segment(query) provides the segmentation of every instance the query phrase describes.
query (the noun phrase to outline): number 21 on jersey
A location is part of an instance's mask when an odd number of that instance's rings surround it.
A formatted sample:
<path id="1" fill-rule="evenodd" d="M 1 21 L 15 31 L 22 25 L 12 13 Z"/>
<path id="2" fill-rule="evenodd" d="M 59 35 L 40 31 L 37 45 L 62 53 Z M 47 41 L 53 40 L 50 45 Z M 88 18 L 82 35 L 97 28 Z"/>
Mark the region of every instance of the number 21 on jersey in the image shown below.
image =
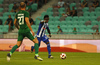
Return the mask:
<path id="1" fill-rule="evenodd" d="M 24 23 L 24 14 L 18 14 L 19 24 L 19 25 L 23 25 Z"/>

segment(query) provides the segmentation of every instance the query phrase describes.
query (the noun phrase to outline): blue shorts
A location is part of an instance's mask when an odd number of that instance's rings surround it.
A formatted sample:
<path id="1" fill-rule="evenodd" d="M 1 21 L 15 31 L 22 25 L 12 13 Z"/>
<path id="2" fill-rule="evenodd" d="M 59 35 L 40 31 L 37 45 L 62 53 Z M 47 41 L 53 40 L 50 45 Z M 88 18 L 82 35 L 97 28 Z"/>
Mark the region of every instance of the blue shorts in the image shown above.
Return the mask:
<path id="1" fill-rule="evenodd" d="M 39 47 L 42 40 L 44 43 L 49 42 L 49 38 L 45 35 L 42 37 L 37 37 L 37 38 L 39 42 Z"/>

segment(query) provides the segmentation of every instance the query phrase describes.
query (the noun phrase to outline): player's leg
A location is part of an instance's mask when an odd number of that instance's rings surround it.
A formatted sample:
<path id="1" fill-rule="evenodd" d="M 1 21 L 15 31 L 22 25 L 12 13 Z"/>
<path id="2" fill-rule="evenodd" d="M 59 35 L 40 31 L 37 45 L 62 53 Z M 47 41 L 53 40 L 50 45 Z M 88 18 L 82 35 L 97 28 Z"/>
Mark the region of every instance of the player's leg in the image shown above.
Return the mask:
<path id="1" fill-rule="evenodd" d="M 46 43 L 48 52 L 48 58 L 53 58 L 53 56 L 51 54 L 51 49 L 49 40 L 48 39 L 43 42 Z"/>
<path id="2" fill-rule="evenodd" d="M 20 34 L 18 34 L 18 40 L 16 45 L 11 49 L 10 53 L 7 54 L 7 61 L 10 61 L 10 58 L 11 56 L 18 47 L 20 47 L 21 43 L 22 45 L 22 41 L 24 37 L 24 36 Z"/>
<path id="3" fill-rule="evenodd" d="M 34 48 L 34 46 L 31 46 L 31 54 L 33 52 Z"/>
<path id="4" fill-rule="evenodd" d="M 39 47 L 37 38 L 36 38 L 32 40 L 35 44 L 34 45 L 35 52 L 35 56 L 38 56 Z"/>
<path id="5" fill-rule="evenodd" d="M 29 32 L 26 34 L 27 37 L 35 43 L 34 46 L 35 51 L 35 55 L 38 55 L 39 45 L 38 47 L 38 42 L 37 38 L 34 38 L 32 34 Z"/>
<path id="6" fill-rule="evenodd" d="M 41 38 L 37 37 L 39 43 L 38 44 L 40 47 Z M 34 46 L 31 46 L 31 54 L 33 52 L 34 48 Z"/>
<path id="7" fill-rule="evenodd" d="M 38 53 L 39 51 L 39 47 L 37 38 L 33 39 L 34 44 L 35 43 L 34 47 L 35 51 L 35 59 L 37 59 L 41 61 L 44 60 L 40 57 L 39 57 Z"/>
<path id="8" fill-rule="evenodd" d="M 51 49 L 49 40 L 47 36 L 44 36 L 43 38 L 43 42 L 46 43 L 48 52 L 48 58 L 53 58 L 53 56 L 51 54 Z"/>
<path id="9" fill-rule="evenodd" d="M 33 35 L 29 32 L 25 35 L 36 44 L 34 44 L 35 54 L 35 59 L 37 59 L 41 61 L 43 60 L 43 59 L 39 57 L 38 53 L 39 51 L 39 47 L 37 37 L 35 38 L 34 39 Z"/>
<path id="10" fill-rule="evenodd" d="M 11 56 L 18 47 L 20 47 L 20 46 L 22 42 L 20 41 L 18 41 L 16 45 L 11 49 L 10 53 L 7 54 L 7 61 L 10 61 L 10 58 Z"/>

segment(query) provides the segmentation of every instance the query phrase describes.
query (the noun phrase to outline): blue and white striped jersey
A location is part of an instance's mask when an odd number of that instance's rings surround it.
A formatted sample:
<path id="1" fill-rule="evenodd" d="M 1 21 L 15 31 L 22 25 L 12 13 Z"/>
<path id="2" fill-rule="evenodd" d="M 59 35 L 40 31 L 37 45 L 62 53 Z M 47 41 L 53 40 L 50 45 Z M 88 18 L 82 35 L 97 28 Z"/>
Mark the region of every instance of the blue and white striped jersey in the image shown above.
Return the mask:
<path id="1" fill-rule="evenodd" d="M 37 33 L 37 37 L 43 37 L 45 34 L 46 29 L 49 29 L 48 24 L 49 23 L 46 23 L 42 21 L 41 21 L 39 25 L 38 32 Z"/>

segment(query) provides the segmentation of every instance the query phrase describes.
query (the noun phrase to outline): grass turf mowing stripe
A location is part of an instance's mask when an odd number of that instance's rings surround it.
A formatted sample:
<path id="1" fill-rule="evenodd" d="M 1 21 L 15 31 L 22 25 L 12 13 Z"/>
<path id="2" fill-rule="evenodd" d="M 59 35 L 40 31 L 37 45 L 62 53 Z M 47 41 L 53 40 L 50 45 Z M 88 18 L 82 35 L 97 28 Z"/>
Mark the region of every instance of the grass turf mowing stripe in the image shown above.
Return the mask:
<path id="1" fill-rule="evenodd" d="M 33 53 L 27 52 L 14 52 L 14 53 L 11 58 L 11 61 L 9 62 L 6 61 L 6 56 L 8 52 L 6 52 L 0 51 L 0 65 L 100 65 L 100 61 L 99 63 L 100 57 L 100 53 L 83 53 L 69 52 L 65 52 L 67 56 L 67 58 L 63 60 L 64 59 L 60 59 L 60 54 L 63 52 L 52 52 L 52 54 L 54 57 L 54 59 L 49 59 L 48 57 L 48 53 L 46 52 L 39 52 L 40 57 L 41 57 L 45 60 L 41 61 L 34 59 L 34 51 Z"/>

